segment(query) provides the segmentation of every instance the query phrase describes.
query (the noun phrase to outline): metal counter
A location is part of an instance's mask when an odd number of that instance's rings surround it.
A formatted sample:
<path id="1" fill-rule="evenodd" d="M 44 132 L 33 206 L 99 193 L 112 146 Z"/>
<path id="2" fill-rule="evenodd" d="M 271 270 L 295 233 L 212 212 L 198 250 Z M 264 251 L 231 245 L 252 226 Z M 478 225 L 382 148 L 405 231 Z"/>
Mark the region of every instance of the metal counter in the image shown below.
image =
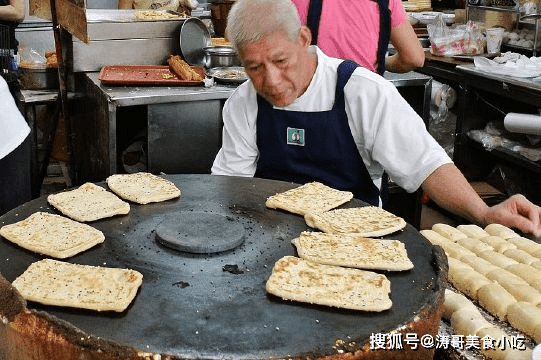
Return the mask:
<path id="1" fill-rule="evenodd" d="M 119 172 L 118 156 L 121 151 L 118 137 L 130 129 L 125 128 L 134 125 L 129 121 L 119 121 L 125 114 L 119 114 L 122 109 L 133 109 L 145 117 L 148 154 L 147 164 L 149 171 L 169 173 L 209 173 L 212 162 L 221 145 L 222 117 L 222 106 L 237 86 L 216 84 L 210 88 L 198 87 L 145 87 L 103 86 L 100 81 L 98 72 L 77 73 L 78 91 L 84 93 L 84 102 L 76 104 L 76 119 L 74 152 L 78 163 L 75 170 L 75 184 L 87 181 L 100 181 L 111 175 Z M 413 72 L 402 74 L 386 73 L 384 77 L 392 82 L 406 99 L 424 120 L 428 121 L 431 87 L 431 77 Z"/>

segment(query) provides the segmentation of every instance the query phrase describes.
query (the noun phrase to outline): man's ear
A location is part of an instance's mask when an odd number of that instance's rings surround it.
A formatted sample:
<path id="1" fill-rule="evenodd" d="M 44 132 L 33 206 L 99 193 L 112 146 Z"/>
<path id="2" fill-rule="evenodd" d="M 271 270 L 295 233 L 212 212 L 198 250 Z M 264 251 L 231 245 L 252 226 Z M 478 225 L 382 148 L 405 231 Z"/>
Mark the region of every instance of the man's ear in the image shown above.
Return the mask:
<path id="1" fill-rule="evenodd" d="M 303 25 L 300 29 L 298 39 L 299 37 L 299 42 L 303 47 L 307 47 L 311 45 L 312 35 L 310 30 L 307 26 Z"/>

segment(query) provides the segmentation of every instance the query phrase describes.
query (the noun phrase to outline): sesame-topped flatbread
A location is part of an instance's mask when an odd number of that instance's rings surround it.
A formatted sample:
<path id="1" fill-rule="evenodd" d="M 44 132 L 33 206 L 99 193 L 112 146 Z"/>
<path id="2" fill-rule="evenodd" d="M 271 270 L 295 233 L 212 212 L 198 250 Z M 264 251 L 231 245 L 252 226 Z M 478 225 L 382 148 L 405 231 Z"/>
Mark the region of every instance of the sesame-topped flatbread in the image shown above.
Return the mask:
<path id="1" fill-rule="evenodd" d="M 266 202 L 266 207 L 274 209 L 282 209 L 297 214 L 302 215 L 314 211 L 327 211 L 339 206 L 351 200 L 354 195 L 350 192 L 337 190 L 318 182 L 311 182 L 269 197 Z"/>
<path id="2" fill-rule="evenodd" d="M 74 264 L 51 259 L 44 259 L 30 265 L 22 275 L 15 279 L 12 285 L 20 292 L 24 299 L 47 305 L 62 306 L 87 309 L 99 311 L 112 311 L 121 312 L 125 310 L 136 296 L 139 287 L 142 283 L 143 275 L 132 269 L 111 268 Z"/>
<path id="3" fill-rule="evenodd" d="M 292 256 L 285 256 L 277 261 L 274 266 L 271 275 L 266 283 L 266 290 L 270 293 L 284 299 L 348 309 L 379 312 L 391 308 L 392 302 L 389 296 L 390 292 L 390 282 L 385 275 L 363 270 L 320 264 Z"/>
<path id="4" fill-rule="evenodd" d="M 131 208 L 127 202 L 123 201 L 114 194 L 99 186 L 92 183 L 85 183 L 77 189 L 49 195 L 47 199 L 49 203 L 65 215 L 77 221 L 83 222 L 87 222 L 122 214 L 127 214 Z"/>
<path id="5" fill-rule="evenodd" d="M 104 241 L 105 237 L 102 232 L 86 224 L 83 224 L 62 216 L 43 212 L 36 212 L 27 218 L 16 223 L 3 226 L 0 230 L 0 234 L 8 240 L 24 248 L 37 253 L 61 259 L 75 255 L 92 247 Z"/>
<path id="6" fill-rule="evenodd" d="M 292 240 L 300 257 L 304 259 L 323 264 L 342 266 L 364 269 L 395 271 L 401 271 L 413 269 L 413 264 L 408 257 L 404 244 L 397 240 L 370 239 L 358 235 L 346 234 L 331 234 L 319 232 L 305 232 L 301 233 L 299 237 Z"/>
<path id="7" fill-rule="evenodd" d="M 305 221 L 310 227 L 318 229 L 327 233 L 353 233 L 365 237 L 376 237 L 390 234 L 402 229 L 406 226 L 405 220 L 381 208 L 373 206 L 342 209 L 337 209 L 324 212 L 314 212 L 305 214 Z"/>
<path id="8" fill-rule="evenodd" d="M 123 199 L 141 204 L 145 204 L 153 202 L 159 202 L 179 197 L 181 193 L 180 189 L 172 182 L 159 176 L 154 175 L 146 172 L 140 172 L 131 174 L 117 174 L 109 176 L 106 180 L 107 184 L 112 191 Z"/>

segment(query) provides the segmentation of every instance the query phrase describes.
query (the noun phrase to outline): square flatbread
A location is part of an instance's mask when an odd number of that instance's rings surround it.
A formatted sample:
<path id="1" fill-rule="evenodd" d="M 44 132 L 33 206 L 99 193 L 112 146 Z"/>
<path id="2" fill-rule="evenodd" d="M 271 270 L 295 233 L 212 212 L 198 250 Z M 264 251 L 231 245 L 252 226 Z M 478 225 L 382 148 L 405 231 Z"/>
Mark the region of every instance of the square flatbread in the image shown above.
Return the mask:
<path id="1" fill-rule="evenodd" d="M 339 209 L 323 212 L 314 212 L 305 214 L 305 221 L 310 227 L 315 228 L 327 233 L 353 233 L 365 237 L 376 237 L 390 234 L 402 229 L 406 226 L 406 222 L 401 218 L 381 208 L 373 206 L 367 206 L 365 207 Z"/>
<path id="2" fill-rule="evenodd" d="M 127 214 L 131 208 L 128 203 L 119 199 L 116 195 L 93 183 L 85 183 L 77 189 L 49 195 L 47 199 L 49 203 L 65 215 L 77 221 L 83 222 L 87 222 L 122 214 Z"/>
<path id="3" fill-rule="evenodd" d="M 266 202 L 266 207 L 274 209 L 282 209 L 297 214 L 302 215 L 314 211 L 327 211 L 339 206 L 349 201 L 353 198 L 353 193 L 346 191 L 342 191 L 334 189 L 318 182 L 311 182 L 303 185 L 269 197 Z"/>
<path id="4" fill-rule="evenodd" d="M 300 257 L 304 259 L 323 264 L 342 266 L 364 269 L 395 271 L 409 270 L 413 268 L 413 264 L 408 257 L 404 244 L 397 240 L 386 240 L 365 238 L 357 235 L 343 234 L 330 234 L 318 232 L 302 232 L 298 238 L 292 240 Z"/>
<path id="5" fill-rule="evenodd" d="M 50 259 L 44 259 L 30 265 L 25 272 L 14 281 L 12 285 L 20 292 L 24 299 L 47 305 L 61 306 L 101 311 L 111 311 L 122 312 L 127 308 L 136 295 L 139 287 L 142 283 L 143 275 L 134 270 L 127 269 L 99 267 L 95 266 L 74 264 Z"/>
<path id="6" fill-rule="evenodd" d="M 0 234 L 8 240 L 28 250 L 53 257 L 63 259 L 77 254 L 103 242 L 105 238 L 104 234 L 100 231 L 88 225 L 80 223 L 62 216 L 43 212 L 36 212 L 27 218 L 16 223 L 3 226 L 0 230 Z"/>
<path id="7" fill-rule="evenodd" d="M 380 312 L 391 308 L 392 302 L 389 296 L 390 292 L 390 281 L 383 275 L 368 271 L 343 267 L 320 264 L 291 256 L 285 256 L 277 261 L 266 284 L 266 291 L 283 299 L 349 309 Z"/>
<path id="8" fill-rule="evenodd" d="M 153 202 L 159 202 L 168 200 L 179 197 L 181 193 L 180 189 L 172 182 L 161 177 L 145 172 L 140 172 L 131 174 L 117 174 L 109 176 L 106 180 L 107 184 L 112 191 L 120 197 L 126 200 L 141 204 L 145 204 Z"/>

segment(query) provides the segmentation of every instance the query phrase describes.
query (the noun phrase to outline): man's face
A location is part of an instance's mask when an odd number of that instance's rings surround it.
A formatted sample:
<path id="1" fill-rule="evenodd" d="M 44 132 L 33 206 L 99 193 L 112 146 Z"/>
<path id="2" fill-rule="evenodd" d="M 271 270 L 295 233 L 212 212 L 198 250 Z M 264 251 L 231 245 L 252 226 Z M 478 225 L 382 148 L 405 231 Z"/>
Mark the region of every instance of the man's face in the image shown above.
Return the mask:
<path id="1" fill-rule="evenodd" d="M 252 81 L 257 92 L 273 105 L 281 107 L 289 105 L 298 97 L 303 94 L 310 82 L 315 68 L 315 58 L 311 58 L 308 48 L 310 41 L 310 36 L 305 33 L 306 29 L 303 27 L 297 39 L 294 43 L 284 34 L 277 32 L 267 34 L 258 40 L 246 44 L 239 49 L 239 55 L 245 66 L 246 73 Z"/>

